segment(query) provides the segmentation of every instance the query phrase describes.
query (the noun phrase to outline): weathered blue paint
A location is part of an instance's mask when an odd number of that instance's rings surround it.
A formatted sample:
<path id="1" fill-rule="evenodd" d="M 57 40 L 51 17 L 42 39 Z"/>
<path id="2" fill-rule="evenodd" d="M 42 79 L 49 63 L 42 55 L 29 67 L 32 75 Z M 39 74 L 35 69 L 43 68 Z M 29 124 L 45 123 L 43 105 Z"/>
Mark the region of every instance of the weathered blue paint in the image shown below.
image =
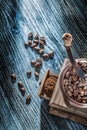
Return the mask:
<path id="1" fill-rule="evenodd" d="M 48 113 L 49 107 L 47 102 L 41 101 L 37 94 L 39 86 L 39 81 L 41 80 L 46 69 L 49 68 L 54 72 L 59 73 L 62 64 L 65 57 L 67 57 L 63 43 L 61 38 L 63 33 L 69 32 L 73 35 L 74 39 L 72 47 L 72 51 L 75 57 L 75 58 L 82 57 L 87 57 L 87 44 L 86 46 L 87 40 L 87 4 L 86 0 L 42 0 L 4 0 L 0 0 L 0 130 L 74 130 L 86 130 L 87 127 L 75 122 L 58 117 L 53 116 Z M 38 32 L 40 36 L 45 36 L 47 45 L 45 48 L 46 52 L 53 50 L 55 53 L 54 59 L 47 61 L 43 61 L 43 66 L 40 73 L 40 78 L 38 82 L 35 79 L 34 74 L 34 70 L 30 64 L 30 60 L 40 56 L 29 48 L 27 49 L 24 48 L 24 41 L 27 41 L 27 34 L 32 31 L 34 34 Z M 17 73 L 17 81 L 21 79 L 26 89 L 26 93 L 24 97 L 20 94 L 17 86 L 17 82 L 13 84 L 10 79 L 10 73 Z M 25 97 L 28 93 L 31 94 L 31 101 L 30 105 L 26 105 L 25 101 Z M 26 72 L 28 69 L 32 69 L 32 75 L 31 79 L 27 79 Z"/>

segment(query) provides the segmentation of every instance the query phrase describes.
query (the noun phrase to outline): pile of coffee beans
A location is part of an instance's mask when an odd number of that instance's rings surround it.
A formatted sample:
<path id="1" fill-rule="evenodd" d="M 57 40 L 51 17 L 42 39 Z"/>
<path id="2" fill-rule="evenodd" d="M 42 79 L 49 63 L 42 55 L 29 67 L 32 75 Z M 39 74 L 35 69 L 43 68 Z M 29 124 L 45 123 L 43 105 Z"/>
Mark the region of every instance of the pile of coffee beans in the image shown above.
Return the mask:
<path id="1" fill-rule="evenodd" d="M 84 80 L 83 80 L 80 78 L 79 77 L 77 74 L 76 70 L 71 66 L 65 74 L 64 79 L 64 89 L 67 95 L 71 97 L 71 98 L 80 103 L 87 103 L 87 74 L 84 75 Z M 84 63 L 82 62 L 77 63 L 81 66 L 82 70 L 84 70 L 85 73 L 87 73 L 87 64 L 85 61 Z"/>
<path id="2" fill-rule="evenodd" d="M 57 77 L 52 75 L 49 75 L 49 76 L 46 80 L 43 86 L 42 95 L 44 95 L 44 93 L 47 97 L 51 98 L 53 92 L 57 79 Z"/>
<path id="3" fill-rule="evenodd" d="M 39 78 L 39 74 L 42 64 L 42 60 L 43 58 L 46 62 L 48 59 L 53 59 L 54 55 L 54 53 L 55 52 L 51 51 L 47 54 L 47 52 L 45 55 L 45 49 L 44 49 L 46 45 L 46 41 L 45 37 L 39 37 L 39 34 L 35 34 L 35 35 L 34 37 L 32 32 L 31 31 L 28 35 L 28 41 L 24 43 L 25 47 L 26 48 L 30 47 L 31 48 L 36 52 L 39 54 L 39 58 L 35 60 L 31 60 L 31 62 L 30 62 L 32 67 L 36 68 L 35 69 L 35 74 L 34 74 L 37 81 Z M 27 77 L 31 77 L 32 76 L 28 76 L 28 71 L 27 73 Z"/>

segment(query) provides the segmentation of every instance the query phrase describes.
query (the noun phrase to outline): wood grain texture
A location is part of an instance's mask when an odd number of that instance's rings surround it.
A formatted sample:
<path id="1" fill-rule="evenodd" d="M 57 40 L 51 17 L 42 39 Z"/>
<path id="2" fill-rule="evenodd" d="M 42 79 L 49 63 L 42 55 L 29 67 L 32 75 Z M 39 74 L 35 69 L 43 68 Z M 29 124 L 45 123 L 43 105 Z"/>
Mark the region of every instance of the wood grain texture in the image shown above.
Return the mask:
<path id="1" fill-rule="evenodd" d="M 87 57 L 87 19 L 87 4 L 86 0 L 42 0 L 0 0 L 0 130 L 61 130 L 72 130 L 74 129 L 79 130 L 83 130 L 87 129 L 87 127 L 65 119 L 52 116 L 48 113 L 49 108 L 48 107 L 48 103 L 43 101 L 38 97 L 37 93 L 39 86 L 39 81 L 41 80 L 46 69 L 50 69 L 54 72 L 59 72 L 61 68 L 64 58 L 67 57 L 63 43 L 61 38 L 64 32 L 69 32 L 73 35 L 73 39 L 72 51 L 75 58 L 82 57 Z M 54 53 L 54 59 L 47 62 L 43 60 L 43 66 L 40 73 L 40 78 L 38 82 L 35 80 L 34 73 L 34 69 L 31 67 L 30 62 L 31 59 L 35 59 L 39 55 L 34 53 L 30 48 L 25 49 L 24 45 L 24 41 L 27 41 L 27 37 L 29 32 L 37 33 L 41 36 L 45 36 L 47 45 L 46 44 L 45 51 L 48 52 L 53 49 Z M 26 90 L 25 96 L 23 97 L 18 89 L 17 81 L 21 80 Z M 10 78 L 11 73 L 17 73 L 17 80 L 13 85 Z M 27 94 L 31 94 L 31 101 L 30 105 L 26 105 L 25 98 Z M 30 69 L 32 71 L 32 75 L 31 79 L 27 79 L 26 75 L 26 71 Z"/>

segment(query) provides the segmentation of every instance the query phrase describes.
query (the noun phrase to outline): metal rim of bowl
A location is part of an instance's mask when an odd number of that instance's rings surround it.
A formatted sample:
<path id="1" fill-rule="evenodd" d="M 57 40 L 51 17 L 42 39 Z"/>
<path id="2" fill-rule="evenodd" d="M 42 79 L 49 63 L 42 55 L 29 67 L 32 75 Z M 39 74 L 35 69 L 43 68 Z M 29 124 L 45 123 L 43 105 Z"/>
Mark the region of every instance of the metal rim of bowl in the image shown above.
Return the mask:
<path id="1" fill-rule="evenodd" d="M 80 103 L 75 100 L 69 96 L 68 95 L 65 91 L 64 88 L 64 80 L 63 82 L 65 74 L 72 65 L 69 63 L 68 63 L 66 67 L 62 70 L 60 77 L 60 86 L 64 97 L 65 95 L 66 98 L 68 99 L 66 99 L 68 103 L 72 106 L 80 108 L 87 108 L 87 103 Z M 86 62 L 87 64 L 87 60 L 85 60 L 77 59 L 76 62 Z"/>

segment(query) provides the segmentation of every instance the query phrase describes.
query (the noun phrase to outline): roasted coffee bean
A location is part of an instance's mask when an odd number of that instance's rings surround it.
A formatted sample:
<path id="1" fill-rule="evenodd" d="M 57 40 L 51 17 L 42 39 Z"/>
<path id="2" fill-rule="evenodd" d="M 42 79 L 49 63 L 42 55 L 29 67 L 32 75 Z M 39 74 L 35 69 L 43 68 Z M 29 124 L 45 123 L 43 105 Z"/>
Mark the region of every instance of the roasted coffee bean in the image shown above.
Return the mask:
<path id="1" fill-rule="evenodd" d="M 74 89 L 73 95 L 76 96 L 78 96 L 79 90 L 77 88 L 76 90 Z"/>
<path id="2" fill-rule="evenodd" d="M 29 69 L 26 73 L 28 78 L 32 77 L 31 76 L 31 71 Z"/>
<path id="3" fill-rule="evenodd" d="M 47 54 L 49 54 L 49 58 L 53 58 L 54 57 L 54 53 L 55 52 L 51 51 Z"/>
<path id="4" fill-rule="evenodd" d="M 71 97 L 72 97 L 72 92 L 69 90 L 67 90 L 67 94 Z"/>
<path id="5" fill-rule="evenodd" d="M 34 40 L 35 39 L 39 40 L 39 34 L 37 34 L 34 36 Z"/>
<path id="6" fill-rule="evenodd" d="M 20 91 L 23 93 L 25 93 L 25 88 L 23 87 L 19 89 L 21 90 Z"/>
<path id="7" fill-rule="evenodd" d="M 34 49 L 38 52 L 42 49 L 38 47 L 34 47 Z"/>
<path id="8" fill-rule="evenodd" d="M 38 44 L 39 42 L 39 40 L 34 40 L 33 43 Z"/>
<path id="9" fill-rule="evenodd" d="M 44 54 L 44 49 L 42 49 L 38 52 L 42 55 Z"/>
<path id="10" fill-rule="evenodd" d="M 40 41 L 43 41 L 45 44 L 45 37 L 40 37 Z"/>
<path id="11" fill-rule="evenodd" d="M 25 42 L 24 44 L 27 49 L 29 45 L 28 42 Z"/>
<path id="12" fill-rule="evenodd" d="M 79 83 L 79 81 L 77 81 L 76 80 L 75 85 L 78 85 Z"/>
<path id="13" fill-rule="evenodd" d="M 87 88 L 87 86 L 84 86 L 84 90 L 86 90 Z"/>
<path id="14" fill-rule="evenodd" d="M 85 94 L 83 95 L 87 96 L 87 88 L 84 92 Z"/>
<path id="15" fill-rule="evenodd" d="M 11 78 L 12 82 L 15 82 L 16 80 L 16 74 L 11 74 Z"/>
<path id="16" fill-rule="evenodd" d="M 37 62 L 34 66 L 36 68 L 38 68 L 42 65 L 41 62 Z"/>
<path id="17" fill-rule="evenodd" d="M 38 45 L 34 43 L 33 43 L 31 46 L 31 48 L 34 48 Z"/>
<path id="18" fill-rule="evenodd" d="M 38 81 L 39 77 L 39 73 L 35 72 L 35 77 Z"/>
<path id="19" fill-rule="evenodd" d="M 44 54 L 42 55 L 44 59 L 48 59 L 49 57 L 49 55 L 48 54 Z"/>
<path id="20" fill-rule="evenodd" d="M 28 43 L 29 47 L 30 46 L 32 45 L 32 41 L 29 40 Z"/>
<path id="21" fill-rule="evenodd" d="M 45 43 L 43 41 L 39 41 L 40 48 L 44 48 Z"/>
<path id="22" fill-rule="evenodd" d="M 86 100 L 82 100 L 82 103 L 86 103 L 87 101 Z"/>
<path id="23" fill-rule="evenodd" d="M 28 39 L 31 40 L 33 40 L 33 33 L 31 31 L 28 35 Z"/>
<path id="24" fill-rule="evenodd" d="M 23 87 L 22 81 L 18 81 L 18 85 L 20 89 L 21 88 Z"/>
<path id="25" fill-rule="evenodd" d="M 72 76 L 74 82 L 76 82 L 78 80 L 77 76 Z"/>
<path id="26" fill-rule="evenodd" d="M 70 76 L 70 72 L 68 70 L 65 75 L 66 76 L 64 77 L 68 79 Z"/>
<path id="27" fill-rule="evenodd" d="M 29 104 L 31 100 L 31 96 L 29 95 L 27 95 L 26 100 L 26 104 Z"/>
<path id="28" fill-rule="evenodd" d="M 85 95 L 85 93 L 83 89 L 80 90 L 80 95 L 83 96 Z"/>
<path id="29" fill-rule="evenodd" d="M 42 58 L 38 58 L 37 57 L 36 62 L 41 62 L 42 64 Z"/>
<path id="30" fill-rule="evenodd" d="M 36 63 L 36 61 L 32 60 L 31 63 L 31 64 L 33 67 Z"/>

